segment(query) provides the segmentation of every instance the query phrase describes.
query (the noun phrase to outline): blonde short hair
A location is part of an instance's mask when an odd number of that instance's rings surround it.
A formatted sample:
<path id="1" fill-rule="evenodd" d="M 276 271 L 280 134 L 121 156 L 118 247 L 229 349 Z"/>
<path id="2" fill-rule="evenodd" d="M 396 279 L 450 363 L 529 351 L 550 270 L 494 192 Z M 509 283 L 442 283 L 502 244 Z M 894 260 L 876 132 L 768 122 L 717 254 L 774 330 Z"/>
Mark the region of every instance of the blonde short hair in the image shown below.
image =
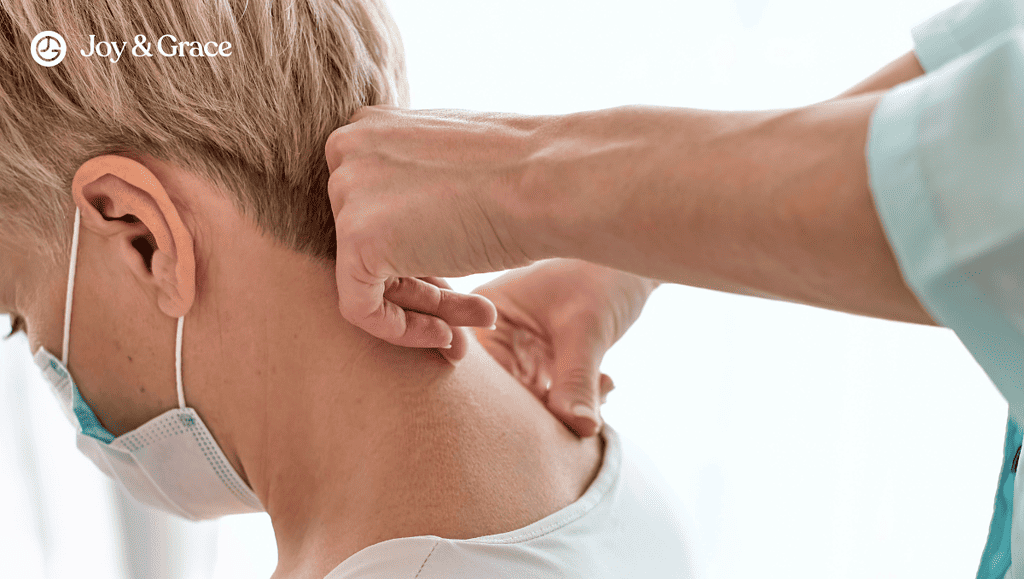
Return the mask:
<path id="1" fill-rule="evenodd" d="M 333 262 L 337 243 L 327 188 L 329 174 L 324 154 L 326 138 L 361 106 L 379 104 L 409 105 L 404 56 L 400 35 L 382 0 L 108 0 L 87 2 L 71 0 L 0 0 L 0 231 L 17 236 L 57 264 L 66 262 L 70 247 L 71 181 L 77 168 L 89 158 L 106 153 L 139 152 L 172 162 L 210 180 L 231 194 L 238 210 L 264 232 L 297 252 Z M 163 57 L 156 54 L 156 41 L 167 33 L 181 40 L 231 42 L 229 57 Z M 67 56 L 51 69 L 35 63 L 29 48 L 34 35 L 45 30 L 57 31 L 67 40 Z M 121 60 L 83 56 L 77 51 L 91 47 L 90 34 L 98 40 L 129 42 Z M 142 34 L 153 44 L 153 57 L 131 57 L 135 37 Z"/>

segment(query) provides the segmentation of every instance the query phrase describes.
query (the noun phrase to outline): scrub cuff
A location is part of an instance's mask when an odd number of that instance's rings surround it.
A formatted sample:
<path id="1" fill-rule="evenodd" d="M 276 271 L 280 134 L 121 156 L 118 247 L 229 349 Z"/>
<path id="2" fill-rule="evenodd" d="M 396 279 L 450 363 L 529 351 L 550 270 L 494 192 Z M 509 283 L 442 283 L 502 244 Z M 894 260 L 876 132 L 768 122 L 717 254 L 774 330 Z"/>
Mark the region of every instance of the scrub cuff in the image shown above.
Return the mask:
<path id="1" fill-rule="evenodd" d="M 927 72 L 931 72 L 959 56 L 964 52 L 959 46 L 949 27 L 945 11 L 923 22 L 912 28 L 911 33 L 914 43 L 914 52 L 923 69 Z"/>
<path id="2" fill-rule="evenodd" d="M 933 270 L 937 261 L 944 262 L 948 255 L 945 239 L 935 233 L 943 230 L 938 225 L 930 194 L 927 189 L 921 167 L 918 144 L 919 128 L 923 105 L 927 100 L 928 76 L 923 76 L 897 86 L 882 97 L 873 113 L 869 124 L 867 144 L 865 150 L 870 188 L 876 210 L 905 280 L 920 300 L 922 287 L 914 287 L 915 280 L 928 279 L 925 270 Z M 940 321 L 927 303 L 921 303 L 932 317 Z"/>
<path id="3" fill-rule="evenodd" d="M 1024 22 L 1019 5 L 1013 0 L 966 0 L 950 7 L 913 27 L 911 33 L 915 46 L 914 51 L 924 70 L 929 73 L 956 59 L 998 35 Z"/>
<path id="4" fill-rule="evenodd" d="M 905 281 L 922 306 L 937 323 L 953 331 L 1007 400 L 1010 416 L 1017 424 L 1024 424 L 1024 336 L 1004 312 L 979 285 L 975 273 L 961 271 L 956 264 L 946 236 L 949 225 L 938 207 L 932 184 L 950 181 L 940 172 L 958 170 L 957 165 L 943 158 L 940 144 L 949 140 L 948 119 L 956 112 L 950 98 L 952 88 L 964 81 L 961 74 L 970 59 L 958 59 L 955 63 L 897 86 L 882 97 L 871 117 L 865 150 L 869 184 L 876 211 Z M 993 47 L 1004 41 L 993 39 Z"/>

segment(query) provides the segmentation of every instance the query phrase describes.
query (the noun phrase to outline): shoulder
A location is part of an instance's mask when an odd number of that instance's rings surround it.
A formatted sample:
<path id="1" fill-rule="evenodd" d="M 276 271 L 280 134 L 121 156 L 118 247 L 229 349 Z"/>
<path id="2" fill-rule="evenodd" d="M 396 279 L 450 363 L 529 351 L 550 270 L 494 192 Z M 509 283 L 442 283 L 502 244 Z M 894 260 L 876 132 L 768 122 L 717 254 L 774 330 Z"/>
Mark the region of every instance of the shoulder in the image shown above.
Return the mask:
<path id="1" fill-rule="evenodd" d="M 628 576 L 681 579 L 698 576 L 692 543 L 694 532 L 688 516 L 676 495 L 641 450 L 607 426 L 603 435 L 606 443 L 602 466 L 588 489 L 576 502 L 529 525 L 511 532 L 462 540 L 445 539 L 438 537 L 409 537 L 376 544 L 352 556 L 330 574 L 326 579 L 461 579 L 530 577 L 536 579 L 561 579 L 566 577 L 613 578 Z"/>

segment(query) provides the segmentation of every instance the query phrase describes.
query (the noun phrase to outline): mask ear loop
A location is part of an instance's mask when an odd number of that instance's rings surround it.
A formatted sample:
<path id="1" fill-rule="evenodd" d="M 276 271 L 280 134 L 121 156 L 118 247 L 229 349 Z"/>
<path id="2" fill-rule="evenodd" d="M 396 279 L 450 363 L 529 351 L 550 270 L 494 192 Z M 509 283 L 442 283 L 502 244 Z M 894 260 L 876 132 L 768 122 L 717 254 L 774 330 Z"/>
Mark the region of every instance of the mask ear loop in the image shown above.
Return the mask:
<path id="1" fill-rule="evenodd" d="M 77 259 L 80 224 L 80 209 L 76 206 L 69 270 L 65 309 L 65 315 L 63 332 L 62 355 L 62 364 L 67 368 L 69 344 L 69 335 L 72 301 Z"/>
<path id="2" fill-rule="evenodd" d="M 181 367 L 182 355 L 181 357 L 182 344 L 183 326 L 184 316 L 178 318 L 176 341 L 176 359 L 175 363 L 176 369 L 176 386 L 179 406 L 182 410 L 186 408 L 183 390 Z"/>
<path id="3" fill-rule="evenodd" d="M 62 350 L 62 363 L 67 367 L 69 344 L 69 333 L 73 292 L 77 262 L 79 234 L 80 230 L 80 209 L 76 208 L 66 298 Z M 184 316 L 178 318 L 176 341 L 176 386 L 179 405 L 182 409 L 186 408 L 184 399 L 181 372 L 181 354 Z M 176 502 L 172 501 L 154 480 L 149 472 L 143 469 L 143 474 L 149 482 L 161 496 L 164 504 L 173 508 L 177 514 L 193 521 L 199 521 L 203 517 L 196 516 L 192 513 L 184 511 Z M 116 475 L 112 476 L 124 490 L 125 486 L 122 479 Z M 109 466 L 109 459 L 107 453 L 101 453 L 102 461 Z M 254 493 L 252 496 L 256 505 L 260 504 Z"/>
<path id="4" fill-rule="evenodd" d="M 80 209 L 76 207 L 69 271 L 65 308 L 65 315 L 63 332 L 62 355 L 62 364 L 67 368 L 70 333 L 71 309 L 77 262 L 79 234 L 80 230 Z M 184 316 L 178 318 L 176 341 L 176 388 L 179 406 L 182 410 L 186 408 L 181 373 L 181 354 Z"/>

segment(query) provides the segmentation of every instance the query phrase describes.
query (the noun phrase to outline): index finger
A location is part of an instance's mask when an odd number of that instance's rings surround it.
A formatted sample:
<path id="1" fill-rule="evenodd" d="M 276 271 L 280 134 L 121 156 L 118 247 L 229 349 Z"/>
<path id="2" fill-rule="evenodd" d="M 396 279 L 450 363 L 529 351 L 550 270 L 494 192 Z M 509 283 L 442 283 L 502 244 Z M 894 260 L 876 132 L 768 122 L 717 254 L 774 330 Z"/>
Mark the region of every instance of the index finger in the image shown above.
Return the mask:
<path id="1" fill-rule="evenodd" d="M 399 346 L 421 348 L 443 348 L 451 344 L 453 337 L 451 326 L 439 318 L 418 312 L 405 310 L 394 303 L 384 298 L 388 278 L 375 277 L 367 273 L 359 274 L 346 267 L 343 261 L 339 259 L 336 275 L 339 294 L 339 309 L 346 320 L 374 336 Z"/>

